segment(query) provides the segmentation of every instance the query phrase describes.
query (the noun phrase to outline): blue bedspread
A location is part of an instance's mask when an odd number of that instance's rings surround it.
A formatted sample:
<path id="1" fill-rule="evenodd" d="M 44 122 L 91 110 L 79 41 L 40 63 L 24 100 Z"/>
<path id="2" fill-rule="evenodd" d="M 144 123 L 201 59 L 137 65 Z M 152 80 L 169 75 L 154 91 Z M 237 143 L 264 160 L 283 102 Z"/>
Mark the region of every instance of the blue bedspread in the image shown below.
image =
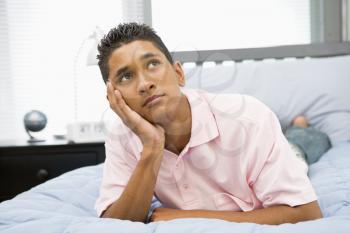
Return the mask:
<path id="1" fill-rule="evenodd" d="M 84 233 L 95 232 L 101 233 L 116 232 L 157 232 L 161 233 L 215 232 L 238 232 L 242 233 L 259 232 L 299 232 L 305 232 L 350 233 L 350 143 L 344 143 L 338 145 L 327 152 L 317 163 L 310 166 L 309 175 L 318 195 L 321 208 L 325 218 L 314 221 L 303 222 L 296 224 L 284 224 L 277 226 L 261 225 L 249 223 L 236 223 L 212 219 L 180 219 L 164 222 L 159 222 L 147 224 L 118 220 L 97 218 L 93 206 L 98 194 L 99 185 L 101 180 L 102 165 L 83 168 L 65 174 L 47 182 L 19 195 L 15 198 L 0 204 L 0 233 L 17 233 L 21 232 L 28 233 L 38 233 L 43 232 L 47 233 L 78 232 Z"/>

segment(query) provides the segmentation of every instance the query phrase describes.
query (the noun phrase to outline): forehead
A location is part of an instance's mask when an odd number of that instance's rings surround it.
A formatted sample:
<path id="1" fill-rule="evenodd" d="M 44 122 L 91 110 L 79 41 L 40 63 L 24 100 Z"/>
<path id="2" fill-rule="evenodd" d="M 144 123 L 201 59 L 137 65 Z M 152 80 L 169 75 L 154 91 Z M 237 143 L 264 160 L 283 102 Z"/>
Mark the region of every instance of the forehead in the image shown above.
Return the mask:
<path id="1" fill-rule="evenodd" d="M 152 42 L 139 40 L 137 40 L 123 45 L 116 49 L 112 52 L 108 62 L 109 67 L 111 68 L 117 66 L 121 66 L 125 65 L 134 61 L 140 60 L 140 59 L 144 54 L 149 53 L 157 54 L 158 55 L 163 56 L 162 52 L 155 46 L 154 46 Z"/>

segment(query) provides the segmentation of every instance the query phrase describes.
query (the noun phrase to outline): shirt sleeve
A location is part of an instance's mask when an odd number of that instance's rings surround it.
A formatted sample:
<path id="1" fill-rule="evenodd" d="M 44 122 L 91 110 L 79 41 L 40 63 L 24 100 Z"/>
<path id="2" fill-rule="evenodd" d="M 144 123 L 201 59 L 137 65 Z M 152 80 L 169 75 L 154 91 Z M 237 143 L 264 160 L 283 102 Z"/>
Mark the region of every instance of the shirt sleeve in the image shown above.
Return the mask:
<path id="1" fill-rule="evenodd" d="M 95 208 L 99 217 L 108 207 L 110 205 L 119 198 L 127 184 L 130 177 L 137 163 L 135 157 L 126 150 L 124 148 L 120 139 L 111 137 L 107 137 L 105 144 L 106 158 L 104 163 L 102 181 L 101 183 L 99 196 L 95 204 Z"/>
<path id="2" fill-rule="evenodd" d="M 278 118 L 267 106 L 263 106 L 264 110 L 261 114 L 257 130 L 256 131 L 255 143 L 256 147 L 252 164 L 255 175 L 252 181 L 252 187 L 256 196 L 261 202 L 264 208 L 276 205 L 284 205 L 295 206 L 305 204 L 317 200 L 317 196 L 307 175 L 307 165 L 300 159 L 296 156 L 287 140 L 283 134 Z"/>

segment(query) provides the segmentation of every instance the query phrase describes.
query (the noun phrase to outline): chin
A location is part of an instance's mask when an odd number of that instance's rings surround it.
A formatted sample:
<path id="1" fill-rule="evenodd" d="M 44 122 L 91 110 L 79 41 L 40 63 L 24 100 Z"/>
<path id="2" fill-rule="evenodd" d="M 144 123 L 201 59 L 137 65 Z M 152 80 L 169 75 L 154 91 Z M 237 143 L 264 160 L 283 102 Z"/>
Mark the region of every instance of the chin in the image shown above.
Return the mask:
<path id="1" fill-rule="evenodd" d="M 149 112 L 145 118 L 150 122 L 156 124 L 160 124 L 166 122 L 168 122 L 170 119 L 166 111 L 166 108 L 164 107 L 160 107 L 160 106 L 158 107 L 153 109 Z"/>

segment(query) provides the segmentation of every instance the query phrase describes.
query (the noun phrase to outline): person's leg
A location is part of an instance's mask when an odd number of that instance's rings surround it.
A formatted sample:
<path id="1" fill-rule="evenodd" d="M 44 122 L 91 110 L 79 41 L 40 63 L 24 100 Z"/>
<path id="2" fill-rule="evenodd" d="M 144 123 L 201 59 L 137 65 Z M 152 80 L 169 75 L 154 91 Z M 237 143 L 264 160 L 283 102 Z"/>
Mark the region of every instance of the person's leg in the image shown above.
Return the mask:
<path id="1" fill-rule="evenodd" d="M 309 165 L 316 162 L 331 146 L 331 144 L 328 135 L 320 131 L 315 129 L 316 128 L 309 127 L 308 122 L 306 118 L 302 116 L 297 116 L 293 121 L 290 127 L 286 128 L 285 135 L 291 145 L 294 151 L 296 151 L 298 156 L 303 157 Z"/>

